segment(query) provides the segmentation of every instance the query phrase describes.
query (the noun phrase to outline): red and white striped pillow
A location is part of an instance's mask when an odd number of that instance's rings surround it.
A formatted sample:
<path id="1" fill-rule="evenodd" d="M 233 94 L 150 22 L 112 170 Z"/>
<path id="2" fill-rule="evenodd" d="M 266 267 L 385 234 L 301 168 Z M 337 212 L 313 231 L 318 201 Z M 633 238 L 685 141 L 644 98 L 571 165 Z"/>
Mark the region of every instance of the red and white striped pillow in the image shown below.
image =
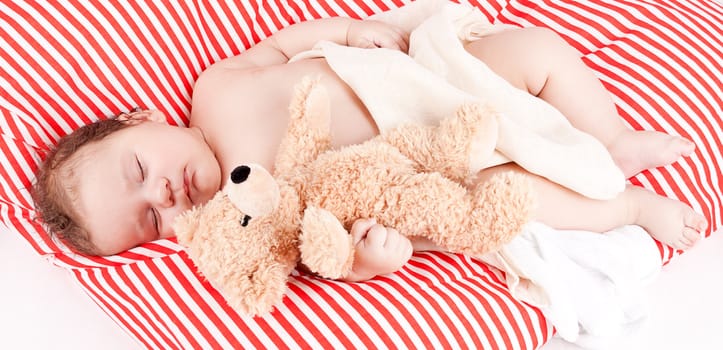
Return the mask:
<path id="1" fill-rule="evenodd" d="M 437 253 L 418 254 L 400 273 L 361 284 L 345 284 L 296 275 L 281 309 L 263 318 L 243 318 L 231 310 L 215 290 L 196 273 L 192 263 L 174 240 L 160 240 L 115 256 L 101 258 L 72 255 L 47 237 L 34 215 L 28 190 L 41 155 L 62 136 L 78 126 L 138 105 L 165 110 L 175 124 L 187 122 L 192 84 L 200 72 L 214 61 L 236 54 L 282 27 L 307 19 L 339 15 L 361 17 L 404 5 L 408 0 L 300 1 L 228 1 L 72 2 L 0 1 L 2 94 L 0 98 L 0 148 L 5 156 L 0 159 L 0 216 L 5 224 L 23 236 L 39 253 L 71 271 L 86 291 L 120 326 L 147 348 L 315 347 L 468 347 L 494 349 L 535 349 L 548 340 L 553 330 L 538 310 L 512 299 L 498 275 L 482 263 L 462 256 Z M 469 1 L 493 21 L 524 26 L 546 26 L 556 31 L 583 54 L 585 60 L 612 93 L 621 115 L 633 128 L 660 130 L 689 137 L 699 146 L 694 155 L 668 167 L 647 171 L 631 179 L 634 183 L 687 202 L 707 216 L 714 232 L 722 221 L 722 156 L 723 6 L 716 1 L 686 1 L 600 0 L 581 2 L 547 1 Z M 676 253 L 660 244 L 661 257 L 668 262 Z"/>

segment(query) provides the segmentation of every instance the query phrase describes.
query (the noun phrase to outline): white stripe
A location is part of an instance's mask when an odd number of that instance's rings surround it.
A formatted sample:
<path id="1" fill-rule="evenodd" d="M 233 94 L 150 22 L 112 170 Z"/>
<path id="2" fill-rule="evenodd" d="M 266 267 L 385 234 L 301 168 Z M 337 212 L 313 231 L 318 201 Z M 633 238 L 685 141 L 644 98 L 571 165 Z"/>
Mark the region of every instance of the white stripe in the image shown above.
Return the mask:
<path id="1" fill-rule="evenodd" d="M 45 27 L 59 45 L 65 48 L 70 56 L 78 62 L 72 64 L 66 59 L 59 60 L 59 64 L 65 65 L 66 71 L 72 72 L 76 70 L 80 71 L 87 79 L 76 79 L 75 83 L 79 84 L 78 88 L 68 90 L 73 91 L 81 90 L 89 92 L 95 89 L 116 106 L 123 105 L 102 84 L 93 84 L 91 81 L 97 74 L 88 67 L 95 66 L 106 72 L 112 71 L 100 57 L 96 51 L 78 31 L 83 29 L 75 27 L 49 3 L 41 2 L 40 5 L 44 7 L 49 14 L 57 21 L 62 28 L 68 30 L 71 36 L 78 41 L 78 46 L 71 44 L 66 37 L 55 29 L 55 27 L 48 23 Z M 65 110 L 56 111 L 51 117 L 62 125 L 67 119 L 72 120 L 79 125 L 86 123 L 77 116 L 67 114 Z M 105 114 L 109 115 L 117 112 L 111 110 L 104 104 L 100 102 L 95 94 L 89 94 L 88 98 L 96 104 Z M 73 129 L 65 126 L 64 130 L 67 134 Z M 91 109 L 83 109 L 90 116 Z M 85 23 L 88 21 L 82 18 L 79 23 Z M 57 57 L 63 57 L 66 55 L 59 55 L 56 51 Z M 119 90 L 120 94 L 125 94 L 123 90 Z M 80 78 L 79 73 L 75 78 Z M 126 100 L 131 100 L 129 99 L 126 94 Z"/>
<path id="2" fill-rule="evenodd" d="M 340 308 L 347 311 L 350 318 L 355 320 L 362 333 L 367 335 L 377 348 L 385 347 L 384 346 L 383 342 L 381 342 L 379 337 L 373 337 L 379 331 L 375 329 L 362 317 L 359 317 L 359 310 L 355 310 L 354 306 L 350 302 L 351 300 L 355 301 L 364 298 L 355 292 L 351 293 L 349 298 L 343 296 L 334 288 L 327 287 L 322 283 L 314 279 L 314 277 L 307 277 L 303 277 L 293 278 L 290 282 L 309 293 L 310 289 L 309 287 L 305 287 L 298 279 L 304 279 L 308 283 L 312 283 L 323 287 L 325 291 L 334 301 L 338 303 Z M 356 342 L 360 346 L 362 346 L 362 341 L 351 328 L 343 327 L 345 328 L 338 330 L 345 333 L 343 335 L 350 338 L 352 342 Z M 331 312 L 326 313 L 331 315 Z"/>
<path id="3" fill-rule="evenodd" d="M 170 318 L 159 302 L 164 303 L 170 310 L 176 304 L 174 300 L 163 296 L 160 291 L 165 289 L 162 285 L 158 284 L 158 280 L 154 276 L 146 264 L 141 263 L 137 265 L 144 278 L 152 285 L 152 289 L 159 295 L 160 300 L 153 297 L 133 270 L 127 269 L 128 278 L 138 287 L 138 290 L 142 296 L 159 317 L 162 324 L 159 324 L 159 328 L 163 328 L 170 332 L 170 339 L 175 342 L 180 341 L 179 347 L 186 349 L 191 348 L 191 344 L 184 336 L 177 323 Z M 171 313 L 178 318 L 180 323 L 185 327 L 194 326 L 187 320 L 183 320 L 182 313 L 176 312 Z"/>
<path id="4" fill-rule="evenodd" d="M 162 267 L 163 263 L 159 261 L 149 261 L 145 264 L 139 264 L 137 265 L 142 272 L 144 276 L 153 287 L 159 297 L 166 305 L 170 311 L 187 330 L 191 337 L 198 342 L 202 349 L 210 348 L 210 346 L 198 331 L 193 322 L 186 318 L 186 314 L 180 307 L 186 307 L 190 310 L 196 303 L 186 304 L 184 300 L 177 300 L 170 296 L 166 290 L 166 286 L 155 276 L 148 266 L 153 265 L 165 276 L 174 291 L 179 295 L 183 295 L 183 286 L 179 284 L 172 274 Z M 180 340 L 184 341 L 183 348 L 191 348 L 191 345 L 180 330 L 177 329 L 176 337 Z M 198 316 L 197 307 L 189 312 Z M 175 326 L 172 322 L 168 322 L 168 326 Z M 164 313 L 160 310 L 159 315 Z"/>
<path id="5" fill-rule="evenodd" d="M 168 93 L 164 94 L 158 93 L 154 95 L 160 102 L 162 106 L 153 106 L 149 105 L 145 107 L 154 107 L 161 110 L 170 111 L 176 110 L 171 106 L 179 106 L 187 116 L 191 112 L 185 107 L 185 103 L 174 93 L 169 81 L 160 72 L 165 71 L 166 67 L 159 66 L 153 59 L 141 57 L 131 54 L 133 52 L 123 39 L 115 41 L 121 52 L 114 52 L 108 47 L 108 54 L 117 66 L 122 64 L 119 58 L 120 54 L 126 56 L 139 75 L 140 80 L 146 83 L 142 85 L 130 78 L 129 83 L 136 92 L 141 95 L 141 99 L 151 100 L 142 86 L 147 84 L 152 89 L 159 89 Z M 109 21 L 98 9 L 93 6 L 88 6 L 86 9 L 88 14 L 99 22 L 100 26 L 104 28 L 108 35 L 119 37 L 128 37 L 137 43 L 141 43 L 135 34 L 130 30 L 119 33 L 113 27 Z M 112 8 L 112 6 L 108 6 L 107 10 L 115 15 L 114 20 L 122 23 L 125 19 Z M 93 27 L 88 26 L 87 28 L 96 38 L 103 39 L 103 35 Z M 148 28 L 140 23 L 132 23 L 142 31 L 148 32 Z M 146 6 L 144 10 L 148 18 L 153 19 L 154 15 Z M 152 43 L 153 39 L 150 34 L 145 37 Z M 140 7 L 146 4 L 139 1 Z M 153 84 L 157 80 L 159 85 Z M 104 4 L 97 3 L 98 7 Z M 152 75 L 151 72 L 159 72 Z M 143 45 L 139 47 L 143 50 Z M 167 100 L 170 96 L 171 100 Z"/>
<path id="6" fill-rule="evenodd" d="M 221 33 L 224 32 L 232 36 L 240 34 L 241 33 L 234 33 L 233 27 L 229 21 L 232 20 L 238 20 L 238 24 L 241 28 L 243 35 L 247 38 L 250 43 L 253 43 L 251 32 L 242 17 L 236 18 L 228 18 L 220 6 L 218 2 L 209 2 L 208 4 L 211 6 L 214 12 L 211 14 L 205 6 L 201 8 L 206 11 L 207 15 L 206 23 L 212 33 L 212 38 L 208 39 L 214 41 L 224 52 L 216 52 L 217 57 L 214 58 L 218 60 L 229 57 L 233 55 L 233 51 L 229 45 L 231 43 L 226 43 Z M 219 28 L 215 22 L 211 18 L 216 18 L 218 22 L 220 22 L 222 27 Z M 206 46 L 211 50 L 217 45 L 209 45 Z M 238 47 L 243 43 L 239 40 Z"/>
<path id="7" fill-rule="evenodd" d="M 313 324 L 317 331 L 323 335 L 323 339 L 327 340 L 331 344 L 331 348 L 336 349 L 342 348 L 342 345 L 334 333 L 327 327 L 319 316 L 320 310 L 311 308 L 304 299 L 304 297 L 287 288 L 286 297 L 293 301 L 294 305 L 299 309 L 302 314 L 308 318 L 308 321 L 302 323 L 306 326 Z M 312 348 L 321 348 L 321 344 L 319 344 L 315 338 L 303 339 L 307 341 Z"/>
<path id="8" fill-rule="evenodd" d="M 428 253 L 424 253 L 425 259 L 419 259 L 418 262 L 426 267 L 422 269 L 416 267 L 410 266 L 416 272 L 423 275 L 431 281 L 439 288 L 441 292 L 463 312 L 475 313 L 479 310 L 474 310 L 469 308 L 466 303 L 461 300 L 457 293 L 452 292 L 452 280 L 459 280 L 459 276 L 453 276 L 454 274 L 447 270 L 440 270 L 440 261 L 434 254 Z M 469 323 L 473 328 L 479 340 L 482 344 L 482 349 L 490 349 L 494 348 L 490 342 L 480 324 L 479 325 L 473 317 Z M 443 280 L 441 280 L 429 271 L 435 271 L 442 276 Z M 489 328 L 495 328 L 494 324 L 484 323 Z M 469 304 L 473 304 L 471 300 L 468 300 Z M 497 339 L 498 344 L 500 343 Z"/>
<path id="9" fill-rule="evenodd" d="M 339 304 L 339 308 L 350 312 L 350 317 L 355 319 L 361 325 L 363 320 L 354 318 L 353 307 L 330 286 L 327 284 L 337 282 L 321 280 L 313 277 L 304 276 L 290 279 L 290 283 L 301 289 L 316 303 L 320 306 L 316 313 L 322 313 L 331 319 L 334 324 L 345 325 L 346 323 L 339 313 L 332 311 L 338 308 L 332 306 L 328 301 L 307 284 L 312 284 L 321 289 L 333 300 Z M 361 339 L 357 336 L 355 332 L 352 332 L 350 327 L 340 327 L 336 331 L 335 338 L 346 338 L 358 344 L 362 343 Z M 354 295 L 354 299 L 358 298 L 358 295 Z"/>
<path id="10" fill-rule="evenodd" d="M 449 283 L 444 285 L 452 289 L 456 290 L 458 294 L 450 293 L 450 296 L 461 301 L 457 295 L 462 295 L 472 305 L 477 309 L 481 311 L 485 309 L 484 305 L 488 305 L 496 310 L 493 314 L 500 322 L 504 321 L 503 329 L 499 329 L 490 315 L 485 312 L 480 312 L 480 317 L 484 320 L 484 324 L 487 325 L 496 343 L 501 346 L 505 343 L 501 332 L 510 333 L 511 328 L 504 315 L 500 310 L 497 302 L 487 295 L 483 296 L 484 301 L 480 300 L 475 296 L 470 295 L 468 291 L 458 285 L 461 283 L 468 285 L 464 280 L 468 276 L 462 276 L 458 270 L 460 266 L 459 257 L 455 255 L 449 254 L 448 256 L 455 260 L 455 264 L 451 265 L 446 261 L 436 256 L 432 256 L 437 265 L 437 269 L 442 268 L 448 274 L 455 277 L 454 278 L 457 283 Z M 476 285 L 471 288 L 477 289 Z"/>
<path id="11" fill-rule="evenodd" d="M 195 292 L 198 296 L 202 298 L 214 314 L 219 320 L 239 342 L 248 341 L 246 336 L 235 324 L 235 322 L 216 300 L 210 294 L 204 285 L 199 281 L 199 277 L 178 254 L 170 255 L 171 260 L 175 266 L 185 277 L 193 289 L 190 293 Z M 214 333 L 220 344 L 224 348 L 231 348 L 231 346 L 214 322 L 209 320 L 204 323 L 211 333 Z M 224 346 L 225 343 L 228 347 Z"/>
<path id="12" fill-rule="evenodd" d="M 168 261 L 162 260 L 160 261 L 152 261 L 148 263 L 156 263 L 155 265 L 166 278 L 170 287 L 178 294 L 178 299 L 171 299 L 169 295 L 169 300 L 173 300 L 175 304 L 185 305 L 188 310 L 188 313 L 194 315 L 203 326 L 213 324 L 201 307 L 193 299 L 182 282 L 176 277 L 167 264 L 175 264 L 175 260 Z M 219 332 L 217 328 L 213 327 L 206 327 L 211 336 L 225 348 L 229 348 L 230 346 Z M 205 343 L 208 339 L 203 337 L 196 327 L 188 327 L 188 330 L 201 345 L 202 348 L 210 348 L 210 344 Z M 178 258 L 176 254 L 170 258 Z M 194 276 L 193 278 L 198 278 Z"/>
<path id="13" fill-rule="evenodd" d="M 634 29 L 640 33 L 640 40 L 635 42 L 647 50 L 652 54 L 645 53 L 638 57 L 658 57 L 686 57 L 693 53 L 701 51 L 693 47 L 685 40 L 679 36 L 691 31 L 687 29 L 679 28 L 681 33 L 672 32 L 664 26 L 656 25 L 656 21 L 651 19 L 648 24 L 653 25 L 668 38 L 662 37 L 655 33 L 647 26 L 643 26 L 632 23 L 623 16 L 610 13 L 611 16 L 615 16 L 626 28 Z M 671 69 L 682 74 L 684 79 L 696 85 L 696 90 L 705 95 L 705 100 L 714 101 L 714 97 L 710 95 L 708 91 L 715 91 L 715 82 L 723 81 L 723 77 L 718 77 L 718 80 L 694 79 L 689 72 L 691 70 L 695 71 L 699 77 L 705 77 L 710 74 L 705 72 L 697 65 L 688 64 L 683 66 L 675 60 L 669 60 L 665 62 L 675 65 Z M 654 42 L 658 43 L 675 42 L 690 52 L 688 53 L 683 52 L 674 45 L 665 45 L 666 49 L 671 52 L 663 52 L 649 44 Z M 711 62 L 701 55 L 697 56 L 708 69 L 713 72 L 718 71 L 721 75 L 720 62 Z M 694 41 L 700 46 L 704 48 L 716 47 L 708 43 L 700 42 L 693 35 L 687 35 L 685 39 Z M 637 18 L 643 18 L 643 14 L 636 9 L 631 9 L 630 14 Z M 651 6 L 650 11 L 656 13 L 661 18 L 665 18 L 664 14 Z M 601 11 L 610 11 L 610 10 L 595 4 L 589 4 Z M 699 87 L 704 84 L 706 88 Z"/>
<path id="14" fill-rule="evenodd" d="M 86 277 L 87 284 L 91 290 L 99 295 L 103 295 L 103 299 L 115 312 L 119 316 L 126 320 L 130 327 L 143 339 L 145 343 L 149 344 L 153 343 L 146 332 L 150 328 L 146 319 L 134 314 L 133 309 L 126 300 L 118 295 L 113 288 L 110 287 L 102 274 L 101 276 L 100 270 L 93 270 L 85 269 L 81 271 Z M 89 275 L 94 275 L 97 281 L 98 285 L 94 284 Z M 130 314 L 123 310 L 122 305 L 126 308 Z M 137 319 L 140 323 L 135 322 Z M 122 280 L 120 285 L 123 285 Z"/>
<path id="15" fill-rule="evenodd" d="M 118 317 L 114 314 L 115 309 L 108 308 L 106 304 L 107 298 L 100 293 L 100 297 L 98 296 L 96 286 L 88 277 L 89 271 L 87 270 L 82 270 L 78 276 L 69 272 L 73 277 L 76 282 L 85 293 L 88 296 L 103 310 L 105 314 L 113 320 L 115 324 L 119 326 L 126 334 L 133 335 L 130 329 L 127 328 Z M 124 318 L 129 324 L 135 324 Z M 133 340 L 135 340 L 139 342 L 138 338 Z M 86 285 L 90 286 L 92 287 L 86 287 Z M 85 283 L 81 283 L 82 280 Z"/>
<path id="16" fill-rule="evenodd" d="M 66 79 L 55 70 L 46 70 L 45 67 L 53 67 L 56 63 L 50 63 L 28 42 L 13 28 L 8 30 L 17 43 L 26 53 L 17 53 L 16 58 L 31 56 L 38 62 L 34 66 L 27 65 L 22 68 L 28 76 L 36 78 L 42 74 L 36 74 L 34 69 L 41 70 L 51 76 L 53 84 L 57 84 L 64 92 L 69 94 L 72 100 L 81 108 L 88 108 L 77 94 L 73 94 L 74 90 L 67 84 Z M 41 105 L 45 108 L 44 115 L 58 116 L 62 111 L 72 110 L 65 99 L 61 98 L 47 81 L 41 80 L 26 81 L 17 71 L 11 70 L 10 76 L 17 77 L 17 81 L 29 95 L 33 96 L 36 104 Z M 50 34 L 51 25 L 27 3 L 19 2 L 18 6 L 26 10 L 36 23 L 29 23 L 27 18 L 15 16 L 20 25 L 26 28 L 35 28 L 39 26 L 47 29 Z M 46 50 L 48 55 L 57 58 L 63 57 L 53 47 L 38 31 L 31 30 L 26 33 Z M 60 110 L 55 110 L 53 106 L 37 93 L 38 88 L 46 93 L 59 104 Z M 61 59 L 56 62 L 67 71 L 72 72 L 72 67 Z M 65 131 L 69 132 L 70 128 L 59 122 Z"/>
<path id="17" fill-rule="evenodd" d="M 451 328 L 448 332 L 456 332 L 462 337 L 465 343 L 457 346 L 461 348 L 474 348 L 474 341 L 471 337 L 472 335 L 455 312 L 451 308 L 447 300 L 441 297 L 449 297 L 450 293 L 443 291 L 439 293 L 426 288 L 428 278 L 429 274 L 425 269 L 421 269 L 411 264 L 407 264 L 405 268 L 416 274 L 424 275 L 425 279 L 421 279 L 417 277 L 413 276 L 409 273 L 409 278 L 415 281 L 420 289 L 424 288 L 426 293 L 430 293 L 430 299 L 434 300 L 445 316 L 450 320 L 451 324 L 447 324 L 440 320 L 436 321 L 440 324 L 444 324 Z M 468 315 L 471 311 L 463 304 L 455 304 L 461 314 Z M 473 321 L 467 320 L 471 327 L 475 329 L 475 335 L 482 334 L 481 328 Z M 425 259 L 421 259 L 416 256 L 412 258 L 416 261 L 423 264 Z M 433 317 L 436 316 L 434 311 L 429 312 Z M 425 300 L 421 296 L 420 299 Z"/>
<path id="18" fill-rule="evenodd" d="M 183 336 L 175 323 L 168 316 L 161 306 L 145 286 L 134 271 L 129 267 L 125 266 L 123 269 L 129 281 L 136 288 L 137 292 L 136 297 L 141 298 L 150 309 L 157 316 L 149 315 L 152 319 L 151 320 L 168 339 L 173 343 L 168 345 L 173 345 L 179 347 L 183 347 L 187 348 L 191 345 L 187 343 L 182 344 L 178 343 L 178 340 L 183 341 Z M 144 273 L 144 277 L 148 278 L 152 276 L 150 273 Z M 160 337 L 158 337 L 160 342 L 164 340 Z M 137 264 L 140 267 L 144 264 Z"/>
<path id="19" fill-rule="evenodd" d="M 278 6 L 276 6 L 274 2 L 267 2 L 268 7 L 271 9 L 271 12 L 264 7 L 260 5 L 259 12 L 262 17 L 263 17 L 264 21 L 272 32 L 275 32 L 281 29 L 289 26 L 290 24 L 284 17 L 280 12 Z M 273 18 L 280 23 L 281 27 L 277 28 L 275 22 L 274 24 Z M 293 11 L 286 11 L 293 15 Z"/>

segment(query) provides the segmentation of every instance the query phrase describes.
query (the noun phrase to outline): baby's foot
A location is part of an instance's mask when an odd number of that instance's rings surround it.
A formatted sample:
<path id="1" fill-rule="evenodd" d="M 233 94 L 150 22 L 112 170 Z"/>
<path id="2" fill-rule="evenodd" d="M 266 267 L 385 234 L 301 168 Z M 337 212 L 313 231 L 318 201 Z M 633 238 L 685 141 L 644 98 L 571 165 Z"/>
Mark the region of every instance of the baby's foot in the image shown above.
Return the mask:
<path id="1" fill-rule="evenodd" d="M 617 165 L 621 168 L 626 178 L 633 176 L 646 169 L 664 166 L 673 163 L 682 156 L 688 156 L 694 151 L 695 147 L 694 143 L 684 138 L 655 131 L 642 131 L 626 130 L 616 137 L 608 147 L 609 151 Z"/>
<path id="2" fill-rule="evenodd" d="M 668 198 L 660 196 L 653 192 L 637 186 L 628 186 L 636 216 L 633 222 L 644 228 L 653 238 L 679 250 L 684 250 L 693 246 L 700 238 L 700 233 L 707 229 L 708 224 L 706 219 L 684 203 Z"/>

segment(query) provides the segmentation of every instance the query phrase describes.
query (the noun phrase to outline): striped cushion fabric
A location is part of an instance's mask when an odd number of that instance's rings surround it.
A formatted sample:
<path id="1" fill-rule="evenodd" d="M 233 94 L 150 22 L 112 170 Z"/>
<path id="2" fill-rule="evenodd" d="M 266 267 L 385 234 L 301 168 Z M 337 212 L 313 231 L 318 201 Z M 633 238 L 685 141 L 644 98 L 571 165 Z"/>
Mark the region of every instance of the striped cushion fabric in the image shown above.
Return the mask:
<path id="1" fill-rule="evenodd" d="M 197 272 L 179 245 L 173 240 L 156 241 L 112 257 L 76 256 L 46 235 L 35 220 L 29 190 L 37 164 L 50 145 L 80 125 L 138 106 L 164 109 L 175 124 L 187 123 L 192 85 L 199 73 L 213 62 L 238 53 L 284 26 L 307 19 L 339 15 L 361 17 L 404 5 L 403 0 L 310 1 L 202 1 L 58 2 L 1 0 L 0 4 L 1 58 L 0 133 L 0 214 L 3 222 L 56 265 L 67 268 L 97 304 L 144 347 L 159 349 L 277 347 L 329 348 L 346 347 L 402 347 L 534 349 L 546 342 L 554 331 L 538 310 L 512 299 L 498 273 L 476 260 L 457 255 L 437 253 L 418 253 L 401 272 L 365 283 L 347 284 L 295 275 L 283 305 L 267 317 L 249 318 L 236 314 Z M 689 137 L 699 146 L 693 156 L 670 166 L 641 173 L 630 181 L 686 202 L 709 217 L 712 232 L 721 227 L 722 106 L 723 7 L 717 1 L 644 0 L 547 1 L 469 1 L 494 22 L 547 27 L 558 32 L 575 47 L 613 95 L 620 114 L 632 128 L 660 130 Z M 661 258 L 667 263 L 677 253 L 659 244 Z"/>

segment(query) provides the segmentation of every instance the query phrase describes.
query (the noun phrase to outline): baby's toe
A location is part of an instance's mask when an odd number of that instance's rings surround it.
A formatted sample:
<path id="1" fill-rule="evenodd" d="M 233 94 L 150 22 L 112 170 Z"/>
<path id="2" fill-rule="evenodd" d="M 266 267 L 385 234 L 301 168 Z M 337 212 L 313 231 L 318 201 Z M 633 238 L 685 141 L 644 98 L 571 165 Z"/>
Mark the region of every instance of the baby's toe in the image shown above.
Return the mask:
<path id="1" fill-rule="evenodd" d="M 691 209 L 684 215 L 684 224 L 686 227 L 696 231 L 700 233 L 704 232 L 708 227 L 708 223 L 704 216 L 697 213 Z"/>
<path id="2" fill-rule="evenodd" d="M 683 156 L 687 156 L 691 154 L 695 149 L 695 144 L 691 141 L 681 137 L 676 137 L 673 142 L 673 147 L 677 150 L 679 155 Z"/>

